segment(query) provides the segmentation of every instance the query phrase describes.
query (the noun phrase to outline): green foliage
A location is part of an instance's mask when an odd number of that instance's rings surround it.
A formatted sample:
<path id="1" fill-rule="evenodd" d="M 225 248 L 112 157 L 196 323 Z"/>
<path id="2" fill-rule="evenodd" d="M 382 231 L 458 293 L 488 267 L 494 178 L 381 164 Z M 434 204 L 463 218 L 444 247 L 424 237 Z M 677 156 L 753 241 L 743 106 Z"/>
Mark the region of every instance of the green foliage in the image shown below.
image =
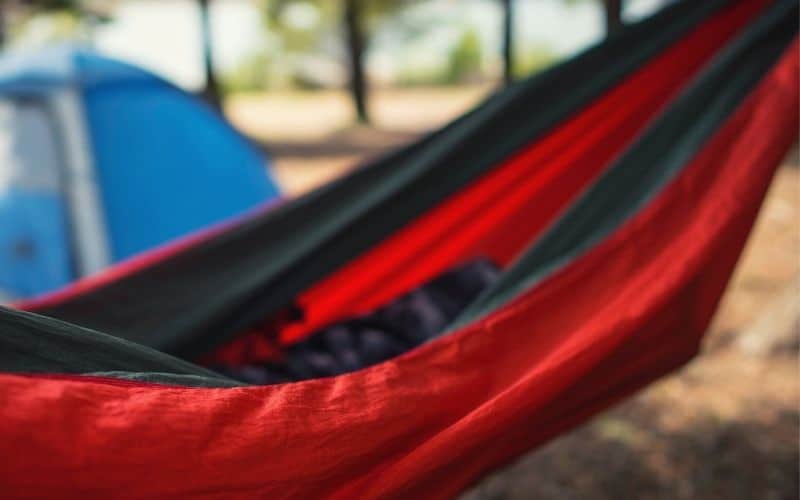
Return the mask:
<path id="1" fill-rule="evenodd" d="M 449 85 L 453 82 L 450 76 L 449 67 L 437 67 L 412 65 L 407 67 L 402 68 L 394 81 L 395 84 L 401 87 L 428 86 L 433 85 Z"/>
<path id="2" fill-rule="evenodd" d="M 46 40 L 69 40 L 89 37 L 91 26 L 110 20 L 110 15 L 119 0 L 0 0 L 0 5 L 5 9 L 3 13 L 12 21 L 6 29 L 11 41 L 23 35 L 32 22 L 45 20 L 47 32 L 42 38 Z"/>
<path id="3" fill-rule="evenodd" d="M 120 0 L 0 0 L 0 5 L 9 11 L 24 15 L 34 15 L 44 13 L 70 13 L 78 17 L 90 16 L 97 17 L 105 17 Z"/>
<path id="4" fill-rule="evenodd" d="M 225 77 L 225 83 L 228 90 L 245 91 L 289 85 L 305 87 L 308 83 L 297 75 L 290 74 L 292 65 L 286 63 L 295 55 L 327 50 L 325 44 L 342 35 L 342 22 L 344 0 L 258 0 L 261 9 L 266 30 L 279 42 L 269 50 L 270 58 L 265 54 L 254 55 Z M 444 65 L 408 65 L 400 70 L 396 83 L 400 85 L 460 84 L 481 79 L 487 57 L 478 32 L 473 28 L 464 31 L 450 50 Z M 360 0 L 362 9 L 362 26 L 368 37 L 379 24 L 402 8 L 414 4 L 419 0 Z M 545 68 L 554 62 L 556 55 L 547 46 L 522 47 L 516 52 L 515 75 L 522 77 Z M 564 0 L 568 2 L 595 1 L 600 0 Z"/>
<path id="5" fill-rule="evenodd" d="M 402 86 L 433 85 L 456 85 L 464 83 L 474 82 L 483 78 L 485 56 L 480 38 L 475 28 L 468 28 L 462 32 L 456 43 L 452 46 L 446 56 L 445 65 L 408 65 L 402 69 L 396 83 Z"/>
<path id="6" fill-rule="evenodd" d="M 446 79 L 447 83 L 459 83 L 470 79 L 474 79 L 480 75 L 483 57 L 480 38 L 474 29 L 469 29 L 464 32 L 459 40 L 452 49 L 449 58 L 449 64 Z"/>
<path id="7" fill-rule="evenodd" d="M 276 35 L 285 51 L 297 53 L 310 51 L 315 48 L 324 33 L 328 32 L 338 24 L 340 10 L 338 1 L 290 0 L 261 0 L 264 23 L 268 31 Z M 295 22 L 301 20 L 305 22 Z"/>
<path id="8" fill-rule="evenodd" d="M 50 10 L 77 10 L 82 4 L 77 0 L 33 0 L 31 1 L 20 1 L 12 2 L 33 10 L 45 11 Z"/>
<path id="9" fill-rule="evenodd" d="M 537 45 L 539 46 L 526 47 L 523 52 L 515 54 L 514 75 L 517 78 L 523 78 L 547 68 L 556 62 L 557 56 L 554 51 L 545 45 Z"/>
<path id="10" fill-rule="evenodd" d="M 274 61 L 265 50 L 253 54 L 245 58 L 232 70 L 222 75 L 222 85 L 225 93 L 248 92 L 261 90 L 276 86 L 280 78 L 275 75 L 275 68 Z"/>
<path id="11" fill-rule="evenodd" d="M 343 0 L 259 0 L 265 25 L 268 30 L 278 35 L 287 51 L 294 52 L 302 52 L 312 50 L 326 34 L 340 30 L 343 13 Z M 373 28 L 386 16 L 392 14 L 398 9 L 414 2 L 416 0 L 359 0 L 362 8 L 362 27 L 368 35 Z M 312 9 L 315 13 L 313 23 L 292 23 L 292 19 L 301 16 L 293 15 L 300 12 L 307 13 L 309 18 Z"/>

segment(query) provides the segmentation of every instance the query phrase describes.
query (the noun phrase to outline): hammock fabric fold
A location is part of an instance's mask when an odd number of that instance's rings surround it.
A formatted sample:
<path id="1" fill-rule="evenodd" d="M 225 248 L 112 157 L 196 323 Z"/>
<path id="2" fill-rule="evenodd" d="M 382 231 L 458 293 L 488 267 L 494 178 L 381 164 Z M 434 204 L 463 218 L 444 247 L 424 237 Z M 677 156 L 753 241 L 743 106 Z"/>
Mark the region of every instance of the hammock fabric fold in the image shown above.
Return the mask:
<path id="1" fill-rule="evenodd" d="M 146 256 L 56 294 L 0 312 L 0 409 L 4 424 L 0 449 L 9 458 L 0 468 L 3 491 L 28 495 L 203 496 L 370 498 L 445 498 L 456 494 L 482 474 L 577 425 L 693 357 L 742 250 L 775 169 L 798 133 L 798 6 L 790 0 L 713 0 L 676 4 L 552 70 L 502 91 L 474 110 L 417 143 L 310 194 Z M 337 321 L 368 313 L 461 263 L 485 257 L 502 266 L 502 275 L 437 338 L 386 362 L 340 376 L 267 386 L 246 386 L 190 362 L 222 356 L 235 362 L 265 332 L 289 344 Z"/>

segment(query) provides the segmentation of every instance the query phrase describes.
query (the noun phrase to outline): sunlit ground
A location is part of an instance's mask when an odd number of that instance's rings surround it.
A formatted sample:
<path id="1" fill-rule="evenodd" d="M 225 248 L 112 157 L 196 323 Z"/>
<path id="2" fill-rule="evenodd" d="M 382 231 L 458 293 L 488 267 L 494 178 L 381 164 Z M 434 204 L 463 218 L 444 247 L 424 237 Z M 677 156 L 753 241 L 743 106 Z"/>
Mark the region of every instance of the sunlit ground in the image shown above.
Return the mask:
<path id="1" fill-rule="evenodd" d="M 374 127 L 353 126 L 352 106 L 346 93 L 333 90 L 309 92 L 277 92 L 234 96 L 227 101 L 226 109 L 231 120 L 249 135 L 265 145 L 272 157 L 276 178 L 283 189 L 293 194 L 300 193 L 343 173 L 366 156 L 377 154 L 412 140 L 425 131 L 447 122 L 480 101 L 493 88 L 487 85 L 477 86 L 441 88 L 380 89 L 374 92 L 369 106 Z"/>
<path id="2" fill-rule="evenodd" d="M 531 498 L 562 499 L 671 498 L 684 499 L 798 498 L 798 430 L 800 394 L 797 359 L 799 260 L 800 170 L 795 149 L 778 173 L 756 227 L 707 338 L 703 354 L 686 367 L 582 427 L 496 472 L 467 494 L 469 498 L 526 499 Z M 231 98 L 228 109 L 233 120 L 253 136 L 267 142 L 281 185 L 296 194 L 343 173 L 358 160 L 413 139 L 416 135 L 455 116 L 479 100 L 490 87 L 452 89 L 410 89 L 378 92 L 372 103 L 377 128 L 352 127 L 349 104 L 344 94 L 336 92 L 253 95 Z"/>

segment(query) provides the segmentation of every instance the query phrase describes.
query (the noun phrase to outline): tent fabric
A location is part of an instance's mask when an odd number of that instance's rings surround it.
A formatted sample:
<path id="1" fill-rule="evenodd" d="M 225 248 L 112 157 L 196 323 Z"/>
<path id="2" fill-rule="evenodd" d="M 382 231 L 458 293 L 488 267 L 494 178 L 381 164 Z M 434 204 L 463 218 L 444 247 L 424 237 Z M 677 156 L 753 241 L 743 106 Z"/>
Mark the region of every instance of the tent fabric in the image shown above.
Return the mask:
<path id="1" fill-rule="evenodd" d="M 153 76 L 139 68 L 98 56 L 85 49 L 72 45 L 63 45 L 50 47 L 34 52 L 23 51 L 6 54 L 0 59 L 0 94 L 22 96 L 47 95 L 55 89 L 68 88 L 83 88 L 110 83 L 124 81 L 130 82 L 135 81 L 146 82 L 152 80 Z"/>
<path id="2" fill-rule="evenodd" d="M 0 143 L 0 228 L 0 281 L 0 290 L 19 296 L 32 296 L 65 286 L 71 281 L 74 275 L 65 202 L 59 184 L 59 163 L 57 139 L 45 108 L 33 102 L 12 106 L 0 101 L 0 137 L 4 138 Z"/>
<path id="3" fill-rule="evenodd" d="M 491 229 L 514 217 L 500 216 L 465 226 L 464 203 L 449 201 L 473 181 L 483 185 L 492 177 L 532 174 L 528 190 L 516 199 L 536 200 L 547 190 L 547 201 L 537 204 L 524 241 L 516 241 L 499 261 L 508 262 L 510 251 L 518 251 L 619 154 L 666 102 L 702 67 L 702 62 L 760 12 L 766 1 L 740 2 L 716 0 L 698 5 L 681 2 L 553 70 L 496 95 L 470 113 L 425 140 L 319 190 L 183 251 L 115 281 L 97 280 L 97 286 L 82 287 L 78 293 L 26 305 L 22 307 L 105 332 L 185 358 L 206 354 L 237 333 L 298 301 L 310 324 L 296 325 L 285 335 L 298 337 L 363 306 L 370 309 L 444 271 L 457 248 L 442 245 L 442 237 L 457 229 L 462 236 L 452 241 L 453 245 L 472 235 L 460 248 L 464 259 L 483 241 L 497 242 L 516 232 L 493 233 Z M 458 222 L 428 212 L 442 203 L 453 203 Z M 384 243 L 388 250 L 370 264 L 362 265 L 386 238 L 399 238 L 403 243 Z M 426 253 L 423 264 L 418 255 L 429 245 L 443 248 L 438 255 Z M 597 127 L 598 120 L 608 114 L 618 126 Z M 328 277 L 338 293 L 332 293 L 318 280 Z M 410 238 L 400 234 L 413 231 L 427 220 L 431 222 Z M 489 194 L 503 199 L 502 188 L 495 184 Z M 517 159 L 511 168 L 496 168 L 500 162 Z M 642 95 L 643 101 L 627 103 L 628 97 Z M 387 276 L 386 271 L 402 269 L 402 273 Z M 550 158 L 548 169 L 537 167 Z M 522 212 L 526 207 L 517 205 L 511 209 Z M 381 286 L 387 295 L 373 291 Z M 520 152 L 531 146 L 527 156 Z"/>
<path id="4" fill-rule="evenodd" d="M 36 198 L 18 209 L 18 196 L 2 200 L 13 219 L 21 220 L 17 212 L 37 205 L 39 212 L 57 210 L 48 205 L 62 206 L 49 218 L 75 233 L 84 225 L 76 211 L 69 208 L 77 202 L 62 193 L 74 185 L 67 148 L 67 131 L 86 128 L 80 163 L 87 163 L 98 194 L 96 204 L 104 227 L 99 230 L 108 244 L 111 262 L 117 262 L 212 224 L 247 212 L 258 205 L 278 197 L 279 192 L 258 149 L 206 105 L 151 73 L 77 46 L 62 46 L 31 53 L 23 52 L 0 57 L 0 104 L 28 109 L 34 105 L 42 110 L 54 141 L 52 148 L 57 161 L 49 174 L 58 186 L 49 193 L 47 201 Z M 5 267 L 15 285 L 12 290 L 25 298 L 60 288 L 83 274 L 73 261 L 77 261 L 76 236 L 67 234 L 59 242 L 53 241 L 58 235 L 50 229 L 53 239 L 36 242 L 41 254 L 56 254 L 49 260 L 60 265 L 57 270 L 41 266 L 27 274 L 21 271 L 26 263 Z M 23 169 L 35 169 L 39 159 L 26 150 L 27 156 L 17 155 Z M 66 96 L 75 103 L 74 112 L 55 112 Z M 45 218 L 27 224 L 28 228 L 49 227 Z M 23 132 L 18 120 L 2 133 Z M 7 239 L 19 237 L 0 229 L 0 237 Z M 29 285 L 17 283 L 25 279 L 37 282 Z M 49 271 L 44 282 L 38 275 Z"/>
<path id="5" fill-rule="evenodd" d="M 276 185 L 270 178 L 261 153 L 213 111 L 190 96 L 159 79 L 153 78 L 147 81 L 127 82 L 90 86 L 85 92 L 84 99 L 96 164 L 114 166 L 98 170 L 103 203 L 110 232 L 113 257 L 118 261 L 207 226 L 212 223 L 241 214 L 280 195 Z M 120 126 L 120 117 L 124 117 L 124 125 Z"/>
<path id="6" fill-rule="evenodd" d="M 239 496 L 363 498 L 449 498 L 490 469 L 571 428 L 693 357 L 751 228 L 776 166 L 797 135 L 800 70 L 795 1 L 681 2 L 577 58 L 584 68 L 608 67 L 601 87 L 572 63 L 513 88 L 417 144 L 317 192 L 221 230 L 108 279 L 28 305 L 31 310 L 81 323 L 110 324 L 109 335 L 23 311 L 0 311 L 0 366 L 9 373 L 0 375 L 3 427 L 0 450 L 17 458 L 0 468 L 0 481 L 6 491 L 46 496 L 61 493 L 143 496 Z M 403 274 L 442 247 L 442 262 L 456 263 L 475 252 L 505 256 L 503 274 L 446 334 L 389 361 L 346 375 L 278 385 L 236 387 L 227 379 L 153 349 L 204 352 L 265 320 L 291 303 L 304 309 L 317 286 L 359 278 L 358 267 L 400 289 L 402 280 L 377 269 L 376 254 Z M 216 295 L 162 302 L 136 294 L 160 285 L 172 293 L 191 287 L 217 286 Z M 287 340 L 305 335 L 307 325 L 290 322 L 274 331 Z M 495 226 L 529 233 L 520 241 L 500 242 Z M 561 180 L 582 173 L 570 192 L 555 196 Z M 69 342 L 81 342 L 84 367 L 66 359 L 77 351 Z M 356 299 L 347 299 L 340 315 L 360 311 Z M 641 59 L 615 65 L 632 46 Z M 538 98 L 566 106 L 549 115 Z M 411 200 L 401 195 L 419 186 L 431 186 Z M 642 114 L 613 114 L 619 108 L 642 109 Z M 322 220 L 295 225 L 310 212 Z M 576 91 L 586 99 L 553 99 Z M 362 301 L 370 302 L 370 286 L 361 287 Z M 503 131 L 496 120 L 511 113 Z M 391 214 L 386 227 L 374 223 Z"/>

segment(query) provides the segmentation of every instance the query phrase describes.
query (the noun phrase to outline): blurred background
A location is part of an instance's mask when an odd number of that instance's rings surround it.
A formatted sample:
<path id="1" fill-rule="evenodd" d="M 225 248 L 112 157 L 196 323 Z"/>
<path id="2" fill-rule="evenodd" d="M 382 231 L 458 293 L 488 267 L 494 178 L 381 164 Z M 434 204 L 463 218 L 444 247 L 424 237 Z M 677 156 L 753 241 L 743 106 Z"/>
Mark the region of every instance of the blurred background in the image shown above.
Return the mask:
<path id="1" fill-rule="evenodd" d="M 180 176 L 213 178 L 216 159 L 202 157 L 209 143 L 230 135 L 218 148 L 243 165 L 255 162 L 267 175 L 255 181 L 251 172 L 229 182 L 263 186 L 230 202 L 225 211 L 190 220 L 178 220 L 158 234 L 143 234 L 140 241 L 117 241 L 114 236 L 115 214 L 107 213 L 104 221 L 110 236 L 100 252 L 89 231 L 84 275 L 276 197 L 298 195 L 343 173 L 365 159 L 407 142 L 461 114 L 499 87 L 536 73 L 600 41 L 608 33 L 658 11 L 668 0 L 0 0 L 0 49 L 7 64 L 0 63 L 0 160 L 0 190 L 15 183 L 14 162 L 20 163 L 19 150 L 41 150 L 42 136 L 11 140 L 26 115 L 16 108 L 3 120 L 4 88 L 15 96 L 14 78 L 26 56 L 57 44 L 80 48 L 69 54 L 90 81 L 142 78 L 107 62 L 124 62 L 166 81 L 177 92 L 152 111 L 126 114 L 124 100 L 83 96 L 87 105 L 85 139 L 96 144 L 132 141 L 126 151 L 140 165 L 193 154 L 192 168 Z M 682 370 L 572 433 L 485 479 L 466 498 L 615 498 L 633 495 L 642 498 L 798 498 L 798 430 L 800 387 L 797 369 L 798 327 L 800 173 L 796 146 L 778 173 L 754 233 L 708 337 L 704 355 Z M 57 278 L 0 276 L 0 289 L 18 285 L 11 299 L 44 292 L 75 277 L 53 271 L 65 257 L 53 254 L 45 260 Z M 106 140 L 103 126 L 93 124 L 97 114 L 112 113 L 116 123 L 169 124 L 169 141 L 158 143 L 150 135 L 137 144 L 134 131 Z M 14 258 L 31 260 L 37 237 L 13 234 L 9 239 Z M 112 201 L 102 173 L 97 184 L 107 209 L 113 205 L 130 222 L 131 205 Z M 192 202 L 203 204 L 211 188 L 199 186 L 180 201 L 193 213 Z M 58 229 L 42 228 L 42 245 L 52 252 Z M 139 179 L 126 180 L 110 179 L 130 191 Z M 154 141 L 159 144 L 151 158 L 141 151 Z M 95 150 L 95 166 L 101 173 L 105 157 Z M 33 74 L 62 56 L 47 56 Z M 152 226 L 153 217 L 145 216 L 142 227 Z M 207 122 L 209 132 L 191 128 Z M 193 132 L 182 144 L 181 130 Z M 177 94 L 191 101 L 171 101 Z"/>
<path id="2" fill-rule="evenodd" d="M 597 1 L 593 0 L 149 0 L 3 0 L 1 43 L 6 51 L 28 50 L 60 41 L 79 41 L 103 54 L 148 69 L 188 92 L 201 95 L 212 105 L 222 110 L 235 126 L 266 148 L 275 158 L 276 179 L 282 188 L 291 193 L 301 192 L 339 173 L 358 157 L 407 140 L 462 113 L 503 82 L 533 74 L 601 40 L 608 28 L 652 14 L 668 0 Z"/>

